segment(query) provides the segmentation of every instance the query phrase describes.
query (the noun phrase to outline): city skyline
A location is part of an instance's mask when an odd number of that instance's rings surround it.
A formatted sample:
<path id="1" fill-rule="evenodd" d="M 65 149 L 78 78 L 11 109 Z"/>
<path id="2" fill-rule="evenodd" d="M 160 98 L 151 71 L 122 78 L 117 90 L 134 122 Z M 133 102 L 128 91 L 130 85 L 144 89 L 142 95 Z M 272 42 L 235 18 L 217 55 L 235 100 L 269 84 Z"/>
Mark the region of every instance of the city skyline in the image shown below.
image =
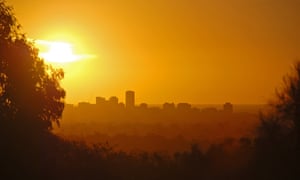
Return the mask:
<path id="1" fill-rule="evenodd" d="M 13 5 L 16 14 L 29 38 L 45 42 L 41 48 L 41 53 L 46 54 L 51 64 L 64 69 L 66 75 L 61 85 L 67 90 L 66 103 L 75 103 L 79 101 L 94 101 L 94 97 L 98 94 L 105 96 L 113 94 L 123 99 L 123 93 L 125 89 L 133 89 L 139 93 L 136 98 L 136 102 L 148 102 L 152 104 L 174 101 L 174 102 L 209 103 L 216 104 L 230 101 L 236 104 L 258 104 L 267 103 L 275 93 L 275 88 L 280 87 L 282 77 L 287 73 L 295 60 L 300 57 L 300 38 L 299 34 L 300 28 L 299 22 L 300 16 L 299 1 L 269 0 L 228 0 L 196 1 L 184 0 L 168 0 L 134 1 L 117 0 L 103 1 L 87 0 L 83 2 L 79 0 L 62 0 L 42 1 L 6 0 Z M 65 51 L 65 61 L 60 63 L 52 63 L 53 57 L 59 57 L 56 53 L 61 51 L 62 47 Z M 69 60 L 80 59 L 69 63 Z"/>
<path id="2" fill-rule="evenodd" d="M 117 104 L 119 103 L 124 105 L 125 107 L 126 105 L 126 98 L 127 92 L 131 92 L 133 93 L 133 97 L 134 99 L 130 101 L 133 101 L 134 106 L 139 106 L 144 104 L 158 107 L 158 106 L 162 106 L 166 103 L 180 104 L 181 103 L 188 103 L 192 105 L 208 105 L 206 106 L 213 105 L 223 105 L 227 103 L 233 103 L 230 101 L 226 101 L 222 103 L 200 103 L 202 102 L 196 103 L 192 103 L 185 101 L 178 102 L 174 101 L 167 101 L 155 103 L 150 103 L 143 101 L 136 101 L 135 96 L 136 92 L 132 90 L 126 90 L 122 99 L 117 96 L 113 95 L 107 96 L 109 97 L 99 96 L 95 96 L 92 101 L 79 101 L 75 103 L 68 103 L 66 104 L 73 105 L 77 105 L 81 103 L 84 104 L 98 104 L 110 102 L 114 102 Z M 237 105 L 267 105 L 267 103 L 260 103 L 254 104 L 256 103 L 250 104 L 252 103 L 247 104 L 245 103 L 243 104 L 234 104 Z"/>
<path id="3" fill-rule="evenodd" d="M 0 150 L 2 167 L 0 171 L 2 179 L 50 179 L 167 180 L 199 179 L 230 180 L 299 179 L 300 137 L 300 0 L 84 0 L 54 0 L 48 1 L 0 0 Z"/>
<path id="4" fill-rule="evenodd" d="M 134 106 L 136 108 L 140 108 L 144 109 L 149 108 L 154 108 L 165 109 L 169 107 L 175 109 L 179 106 L 190 106 L 190 108 L 195 108 L 202 111 L 209 111 L 213 112 L 217 111 L 221 111 L 227 108 L 231 112 L 230 108 L 236 112 L 245 112 L 257 114 L 258 113 L 265 110 L 267 106 L 267 104 L 235 104 L 229 101 L 217 104 L 205 104 L 203 103 L 195 104 L 185 101 L 180 102 L 168 101 L 167 101 L 155 104 L 144 102 L 135 103 Z M 112 105 L 114 106 L 118 106 L 120 108 L 126 108 L 126 101 L 127 100 L 124 101 L 120 100 L 119 97 L 113 95 L 108 97 L 98 96 L 94 97 L 94 101 L 92 102 L 84 101 L 80 101 L 74 104 L 68 103 L 65 105 L 68 107 L 74 107 L 94 105 L 100 105 L 99 107 L 105 108 Z M 125 100 L 127 92 L 133 92 L 134 96 L 135 97 L 136 92 L 132 90 L 128 90 L 124 92 L 124 94 Z M 134 100 L 132 101 L 136 102 L 135 98 Z"/>

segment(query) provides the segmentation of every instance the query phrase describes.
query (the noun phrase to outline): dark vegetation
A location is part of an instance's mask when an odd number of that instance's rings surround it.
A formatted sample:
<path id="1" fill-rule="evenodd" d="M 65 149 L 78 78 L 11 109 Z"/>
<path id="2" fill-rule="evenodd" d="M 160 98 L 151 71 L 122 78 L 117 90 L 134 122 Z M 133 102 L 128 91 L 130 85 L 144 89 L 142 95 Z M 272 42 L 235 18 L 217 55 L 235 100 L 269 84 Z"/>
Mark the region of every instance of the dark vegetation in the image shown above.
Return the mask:
<path id="1" fill-rule="evenodd" d="M 98 144 L 91 147 L 79 142 L 68 141 L 54 135 L 50 131 L 53 123 L 59 123 L 63 109 L 65 92 L 59 85 L 59 81 L 63 76 L 62 70 L 56 70 L 44 64 L 43 60 L 37 57 L 38 52 L 34 45 L 27 41 L 26 36 L 20 32 L 20 28 L 11 10 L 4 2 L 0 0 L 0 161 L 1 165 L 0 172 L 0 179 L 295 179 L 299 179 L 300 119 L 300 63 L 295 64 L 294 74 L 286 76 L 284 89 L 278 91 L 278 97 L 272 104 L 272 111 L 261 115 L 261 122 L 255 139 L 243 138 L 236 140 L 229 139 L 217 144 L 213 145 L 205 152 L 197 144 L 193 144 L 189 150 L 176 153 L 169 155 L 143 152 L 137 153 L 127 153 L 120 151 L 116 151 L 107 144 Z"/>
<path id="2" fill-rule="evenodd" d="M 126 119 L 121 117 L 108 120 L 110 118 L 100 117 L 104 114 L 99 107 L 99 111 L 95 112 L 86 110 L 87 114 L 100 114 L 98 118 L 91 119 L 86 118 L 79 107 L 68 108 L 68 104 L 64 111 L 60 128 L 54 128 L 53 132 L 58 135 L 67 139 L 80 140 L 84 141 L 88 144 L 90 144 L 108 141 L 114 150 L 133 151 L 139 151 L 173 153 L 187 150 L 191 144 L 198 144 L 204 152 L 212 144 L 221 143 L 226 139 L 239 139 L 242 137 L 254 138 L 255 134 L 254 130 L 259 123 L 259 117 L 258 112 L 255 114 L 234 112 L 232 113 L 226 113 L 219 111 L 209 113 L 203 112 L 197 112 L 197 116 L 189 115 L 187 112 L 185 117 L 181 116 L 175 116 L 170 113 L 166 118 L 164 109 L 159 109 L 152 113 L 148 112 L 141 114 L 138 106 L 135 112 L 143 115 L 142 117 L 136 116 Z M 153 118 L 143 118 L 148 115 Z M 133 114 L 134 112 L 131 111 L 127 113 Z"/>

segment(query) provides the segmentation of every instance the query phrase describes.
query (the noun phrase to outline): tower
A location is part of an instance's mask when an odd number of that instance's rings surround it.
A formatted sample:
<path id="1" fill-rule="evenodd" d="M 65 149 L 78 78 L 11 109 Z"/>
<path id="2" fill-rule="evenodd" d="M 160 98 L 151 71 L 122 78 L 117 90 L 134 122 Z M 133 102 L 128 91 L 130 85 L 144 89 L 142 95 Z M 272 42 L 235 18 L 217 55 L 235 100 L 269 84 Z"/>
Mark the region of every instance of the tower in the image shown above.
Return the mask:
<path id="1" fill-rule="evenodd" d="M 125 97 L 126 95 L 126 101 L 125 99 L 126 103 L 125 101 L 126 107 L 127 108 L 133 108 L 135 105 L 135 92 L 133 91 L 126 91 Z"/>

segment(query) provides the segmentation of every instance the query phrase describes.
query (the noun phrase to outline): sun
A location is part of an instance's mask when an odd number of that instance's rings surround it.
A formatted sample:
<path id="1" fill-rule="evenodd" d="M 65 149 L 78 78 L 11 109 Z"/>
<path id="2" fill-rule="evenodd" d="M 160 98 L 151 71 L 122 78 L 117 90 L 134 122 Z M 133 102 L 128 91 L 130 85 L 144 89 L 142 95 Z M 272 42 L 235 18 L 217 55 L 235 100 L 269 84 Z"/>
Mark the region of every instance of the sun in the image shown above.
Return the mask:
<path id="1" fill-rule="evenodd" d="M 83 56 L 81 55 L 76 55 L 73 50 L 72 44 L 66 42 L 56 41 L 36 40 L 35 42 L 38 47 L 40 50 L 39 56 L 45 60 L 51 63 L 66 63 L 70 62 L 77 61 L 83 58 Z"/>

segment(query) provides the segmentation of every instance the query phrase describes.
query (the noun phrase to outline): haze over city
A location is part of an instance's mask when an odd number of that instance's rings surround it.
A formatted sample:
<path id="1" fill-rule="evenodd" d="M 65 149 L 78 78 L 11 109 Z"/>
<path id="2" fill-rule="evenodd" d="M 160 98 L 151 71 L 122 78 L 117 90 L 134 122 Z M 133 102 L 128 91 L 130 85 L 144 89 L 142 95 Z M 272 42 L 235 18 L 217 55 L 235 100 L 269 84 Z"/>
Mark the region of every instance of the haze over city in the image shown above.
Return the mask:
<path id="1" fill-rule="evenodd" d="M 216 180 L 287 180 L 300 179 L 300 4 L 300 0 L 84 0 L 54 0 L 48 1 L 0 0 L 0 163 L 0 179 L 56 179 L 161 180 L 187 180 L 191 179 Z"/>
<path id="2" fill-rule="evenodd" d="M 145 102 L 156 104 L 169 101 L 176 102 L 189 102 L 193 104 L 221 104 L 227 101 L 231 101 L 235 104 L 265 104 L 274 94 L 274 89 L 279 86 L 282 78 L 290 69 L 293 62 L 299 57 L 300 41 L 298 33 L 300 29 L 299 18 L 299 1 L 295 0 L 231 0 L 227 1 L 219 0 L 189 0 L 185 1 L 177 0 L 158 0 L 146 1 L 120 0 L 102 1 L 87 0 L 83 2 L 78 0 L 66 0 L 38 1 L 8 0 L 8 4 L 13 4 L 15 13 L 29 38 L 51 41 L 61 41 L 71 43 L 75 54 L 82 55 L 89 55 L 84 59 L 70 63 L 55 63 L 65 69 L 65 78 L 62 84 L 67 91 L 66 102 L 75 104 L 80 101 L 95 102 L 94 97 L 99 95 L 107 97 L 113 94 L 124 100 L 123 91 L 133 89 L 138 93 L 136 99 L 138 103 Z M 47 51 L 47 47 L 41 50 Z"/>

